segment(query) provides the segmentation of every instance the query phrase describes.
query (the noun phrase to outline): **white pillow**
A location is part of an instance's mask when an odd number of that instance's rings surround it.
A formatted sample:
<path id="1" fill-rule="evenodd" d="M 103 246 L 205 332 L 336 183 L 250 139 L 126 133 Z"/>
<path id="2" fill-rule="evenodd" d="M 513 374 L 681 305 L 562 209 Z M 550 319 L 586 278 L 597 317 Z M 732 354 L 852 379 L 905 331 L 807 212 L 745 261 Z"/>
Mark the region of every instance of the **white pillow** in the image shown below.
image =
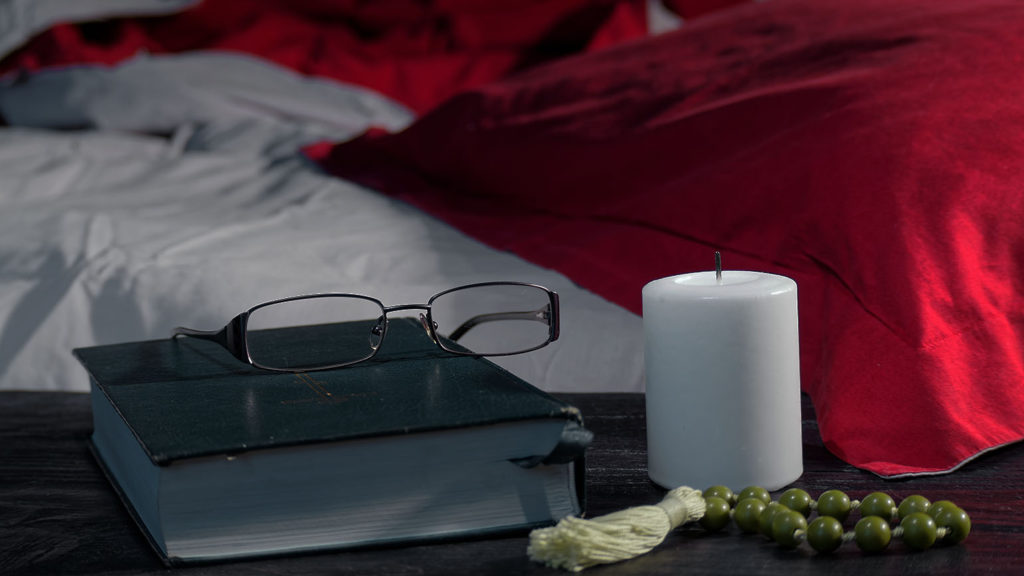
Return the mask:
<path id="1" fill-rule="evenodd" d="M 0 0 L 0 58 L 5 57 L 37 33 L 55 24 L 62 22 L 81 22 L 119 16 L 167 14 L 183 10 L 200 0 Z"/>

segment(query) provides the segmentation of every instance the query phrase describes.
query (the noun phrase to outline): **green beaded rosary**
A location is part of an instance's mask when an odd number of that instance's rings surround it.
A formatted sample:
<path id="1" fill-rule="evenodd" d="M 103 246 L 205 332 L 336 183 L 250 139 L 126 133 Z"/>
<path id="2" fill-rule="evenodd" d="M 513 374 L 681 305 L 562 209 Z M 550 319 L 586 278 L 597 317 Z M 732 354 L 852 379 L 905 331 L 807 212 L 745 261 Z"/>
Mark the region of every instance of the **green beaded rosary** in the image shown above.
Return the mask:
<path id="1" fill-rule="evenodd" d="M 897 505 L 889 495 L 877 491 L 860 501 L 852 500 L 840 490 L 827 490 L 815 501 L 806 491 L 796 488 L 786 490 L 775 503 L 766 489 L 757 486 L 747 487 L 736 495 L 726 486 L 712 486 L 703 492 L 682 486 L 669 491 L 659 504 L 639 506 L 588 519 L 571 516 L 564 518 L 554 526 L 531 531 L 527 553 L 532 560 L 555 568 L 577 571 L 596 565 L 623 561 L 648 552 L 661 543 L 670 531 L 683 524 L 696 521 L 708 531 L 721 531 L 733 520 L 744 533 L 764 535 L 786 548 L 795 548 L 805 541 L 819 553 L 835 552 L 843 543 L 853 541 L 865 553 L 879 552 L 887 548 L 893 538 L 900 538 L 911 549 L 925 550 L 938 543 L 952 545 L 962 542 L 971 531 L 971 522 L 966 512 L 948 500 L 932 502 L 920 495 L 910 496 Z M 861 516 L 851 531 L 845 531 L 843 524 L 855 509 Z M 807 522 L 814 511 L 818 517 Z"/>
<path id="2" fill-rule="evenodd" d="M 860 550 L 870 553 L 883 551 L 894 538 L 901 538 L 906 545 L 915 550 L 926 550 L 938 542 L 949 545 L 957 544 L 967 537 L 971 528 L 970 519 L 966 512 L 947 499 L 932 503 L 922 495 L 908 496 L 897 506 L 893 498 L 882 492 L 871 493 L 860 501 L 852 500 L 841 490 L 827 490 L 816 501 L 804 490 L 797 488 L 786 490 L 775 503 L 766 489 L 756 486 L 745 488 L 738 495 L 726 486 L 712 486 L 703 492 L 707 509 L 699 522 L 706 530 L 717 531 L 726 527 L 732 519 L 744 533 L 761 533 L 786 548 L 794 548 L 805 541 L 819 553 L 834 552 L 845 542 L 854 541 Z M 861 516 L 851 531 L 845 532 L 842 524 L 855 509 Z M 807 520 L 815 510 L 818 516 L 812 521 Z"/>

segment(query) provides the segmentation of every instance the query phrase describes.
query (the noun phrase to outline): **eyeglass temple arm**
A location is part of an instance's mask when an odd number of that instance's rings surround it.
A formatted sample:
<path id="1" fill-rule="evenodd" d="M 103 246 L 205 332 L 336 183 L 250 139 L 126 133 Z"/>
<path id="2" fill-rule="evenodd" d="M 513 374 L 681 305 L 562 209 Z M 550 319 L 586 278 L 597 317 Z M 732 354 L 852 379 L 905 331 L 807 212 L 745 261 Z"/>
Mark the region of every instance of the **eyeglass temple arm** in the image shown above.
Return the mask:
<path id="1" fill-rule="evenodd" d="M 507 320 L 531 320 L 541 322 L 550 326 L 551 324 L 551 309 L 550 305 L 546 305 L 538 310 L 530 311 L 515 311 L 483 314 L 471 317 L 464 322 L 448 335 L 448 338 L 453 341 L 457 341 L 471 329 L 476 326 L 487 322 Z"/>
<path id="2" fill-rule="evenodd" d="M 172 330 L 171 338 L 173 339 L 179 336 L 185 336 L 214 342 L 223 347 L 239 360 L 248 364 L 252 363 L 248 356 L 243 336 L 244 332 L 241 317 L 234 317 L 225 327 L 218 331 L 210 331 L 198 330 L 180 326 Z"/>

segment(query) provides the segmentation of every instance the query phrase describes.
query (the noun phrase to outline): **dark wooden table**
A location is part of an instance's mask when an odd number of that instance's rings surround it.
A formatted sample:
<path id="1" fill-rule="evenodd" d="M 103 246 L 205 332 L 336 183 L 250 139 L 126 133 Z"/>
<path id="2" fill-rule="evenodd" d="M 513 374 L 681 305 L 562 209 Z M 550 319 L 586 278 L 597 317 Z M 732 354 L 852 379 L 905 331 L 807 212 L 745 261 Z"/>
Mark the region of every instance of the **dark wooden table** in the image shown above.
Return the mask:
<path id="1" fill-rule="evenodd" d="M 0 392 L 0 574 L 123 574 L 172 572 L 209 575 L 246 574 L 560 574 L 529 561 L 525 553 L 526 535 L 452 543 L 344 552 L 168 569 L 158 560 L 106 481 L 85 445 L 92 426 L 88 398 L 85 394 Z M 933 500 L 949 498 L 970 512 L 974 531 L 964 544 L 915 553 L 896 541 L 882 554 L 863 555 L 850 543 L 834 554 L 819 556 L 806 546 L 785 551 L 760 536 L 742 535 L 734 526 L 727 533 L 709 534 L 696 527 L 681 527 L 651 554 L 628 562 L 589 569 L 586 574 L 604 575 L 637 574 L 816 574 L 872 576 L 891 574 L 1024 574 L 1024 445 L 1010 446 L 980 457 L 953 474 L 889 482 L 841 463 L 822 446 L 811 407 L 805 400 L 804 436 L 805 474 L 796 484 L 815 496 L 826 489 L 839 488 L 856 498 L 880 489 L 898 499 L 917 492 Z M 644 398 L 640 395 L 576 394 L 562 396 L 580 407 L 596 437 L 588 456 L 588 515 L 599 515 L 633 505 L 657 503 L 665 492 L 646 478 Z"/>

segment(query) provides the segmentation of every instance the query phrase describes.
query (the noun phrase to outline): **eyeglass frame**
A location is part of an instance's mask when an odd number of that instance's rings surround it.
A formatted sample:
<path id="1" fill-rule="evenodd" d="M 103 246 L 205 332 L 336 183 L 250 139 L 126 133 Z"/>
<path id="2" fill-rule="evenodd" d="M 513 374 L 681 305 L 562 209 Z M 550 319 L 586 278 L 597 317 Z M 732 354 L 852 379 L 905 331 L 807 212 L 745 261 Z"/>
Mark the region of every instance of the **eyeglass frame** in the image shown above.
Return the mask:
<path id="1" fill-rule="evenodd" d="M 560 334 L 560 320 L 559 297 L 556 292 L 539 284 L 511 281 L 490 281 L 457 286 L 435 294 L 429 298 L 425 304 L 403 304 L 388 306 L 378 299 L 367 295 L 351 293 L 319 293 L 298 295 L 268 301 L 255 305 L 235 316 L 220 330 L 200 330 L 179 326 L 172 329 L 171 339 L 184 336 L 213 342 L 221 346 L 240 361 L 259 369 L 275 372 L 296 373 L 337 369 L 355 365 L 373 359 L 382 347 L 386 338 L 388 323 L 388 313 L 406 310 L 425 310 L 419 314 L 420 322 L 435 345 L 443 351 L 460 356 L 482 356 L 491 357 L 516 355 L 538 350 L 557 340 Z M 254 361 L 249 353 L 246 335 L 249 316 L 260 309 L 282 303 L 326 297 L 341 297 L 358 298 L 375 303 L 382 311 L 377 325 L 381 327 L 379 340 L 369 356 L 352 361 L 310 368 L 293 369 L 266 366 Z M 548 326 L 548 339 L 539 345 L 519 351 L 502 353 L 478 353 L 467 349 L 459 350 L 447 347 L 436 332 L 437 326 L 431 315 L 432 303 L 440 297 L 460 290 L 490 286 L 517 286 L 538 288 L 548 295 L 548 306 L 537 311 L 482 314 L 469 318 L 446 338 L 455 341 L 471 328 L 486 321 L 515 318 L 545 321 Z M 486 320 L 473 321 L 485 316 L 494 317 Z"/>

